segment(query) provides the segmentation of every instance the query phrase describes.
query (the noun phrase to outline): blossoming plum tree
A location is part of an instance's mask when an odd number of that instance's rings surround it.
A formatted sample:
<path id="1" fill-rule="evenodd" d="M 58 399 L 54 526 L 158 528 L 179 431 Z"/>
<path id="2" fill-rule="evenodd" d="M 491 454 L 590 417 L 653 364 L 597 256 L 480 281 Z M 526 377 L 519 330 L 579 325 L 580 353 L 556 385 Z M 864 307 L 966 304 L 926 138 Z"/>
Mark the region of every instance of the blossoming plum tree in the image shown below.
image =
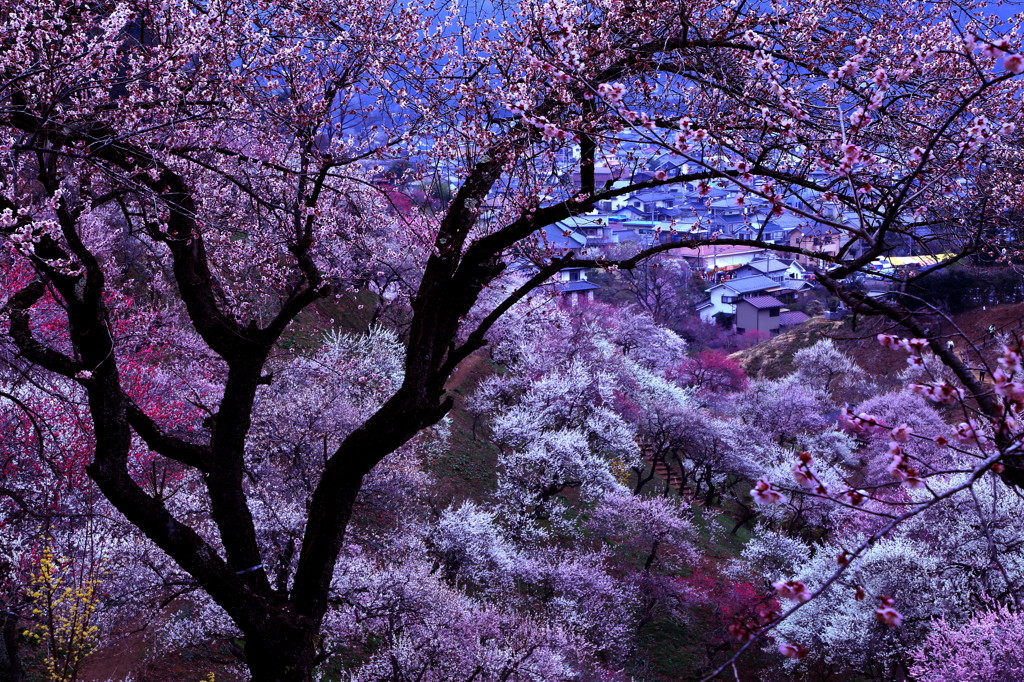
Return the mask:
<path id="1" fill-rule="evenodd" d="M 86 411 L 90 480 L 116 510 L 198 583 L 244 634 L 246 662 L 255 680 L 308 680 L 318 662 L 332 581 L 352 558 L 341 553 L 359 493 L 376 466 L 449 413 L 446 381 L 509 308 L 566 265 L 626 268 L 675 246 L 739 242 L 717 236 L 655 246 L 615 264 L 595 254 L 559 254 L 535 236 L 539 229 L 637 189 L 692 182 L 702 193 L 719 184 L 767 201 L 773 214 L 787 212 L 830 225 L 844 236 L 838 253 L 747 240 L 821 262 L 820 280 L 859 307 L 902 319 L 900 311 L 845 291 L 841 282 L 901 238 L 971 252 L 989 232 L 983 225 L 1014 206 L 1016 185 L 999 142 L 1017 120 L 1018 44 L 975 19 L 972 6 L 882 2 L 746 5 L 596 2 L 496 3 L 492 14 L 472 20 L 423 0 L 278 3 L 255 0 L 185 2 L 44 0 L 0 3 L 0 233 L 4 243 L 3 355 L 13 372 L 50 377 L 58 395 Z M 267 536 L 257 519 L 260 495 L 251 470 L 283 443 L 266 421 L 281 414 L 261 402 L 293 400 L 287 379 L 276 377 L 280 345 L 313 303 L 365 287 L 389 269 L 402 277 L 388 281 L 386 296 L 409 305 L 400 374 L 367 404 L 356 395 L 338 418 L 354 420 L 324 440 L 295 537 Z M 394 214 L 387 192 L 374 189 L 374 162 L 410 158 L 413 175 L 451 178 L 456 190 L 436 215 Z M 628 170 L 645 162 L 649 149 L 678 155 L 690 168 L 678 175 L 633 182 Z M 533 258 L 538 270 L 503 297 L 480 296 L 511 278 L 507 266 L 515 258 Z M 995 419 L 999 402 L 933 343 L 986 413 Z M 596 182 L 595 162 L 607 154 L 621 155 L 627 183 L 612 187 Z M 578 181 L 553 186 L 546 181 L 571 147 L 579 148 Z M 188 482 L 195 507 L 180 507 L 165 495 L 168 477 Z M 830 218 L 808 196 L 843 206 L 858 217 L 851 225 Z M 979 441 L 967 420 L 962 437 Z"/>
<path id="2" fill-rule="evenodd" d="M 1017 648 L 1006 646 L 1013 641 L 1020 627 L 1021 615 L 1001 605 L 980 613 L 959 628 L 944 620 L 940 621 L 921 647 L 914 652 L 915 665 L 910 670 L 916 676 L 943 682 L 947 680 L 974 680 L 1012 678 L 1024 674 L 1024 663 Z"/>

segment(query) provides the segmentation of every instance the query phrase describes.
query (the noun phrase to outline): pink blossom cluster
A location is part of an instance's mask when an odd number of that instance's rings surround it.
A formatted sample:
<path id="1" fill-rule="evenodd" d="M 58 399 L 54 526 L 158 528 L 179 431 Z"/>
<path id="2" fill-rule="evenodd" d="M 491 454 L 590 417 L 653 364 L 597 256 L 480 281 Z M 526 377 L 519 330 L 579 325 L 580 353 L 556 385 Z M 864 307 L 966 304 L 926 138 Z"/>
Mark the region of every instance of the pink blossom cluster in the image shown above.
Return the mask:
<path id="1" fill-rule="evenodd" d="M 893 442 L 890 447 L 890 451 L 892 459 L 887 469 L 891 476 L 903 483 L 909 488 L 914 489 L 923 487 L 924 483 L 919 474 L 918 470 L 911 465 L 910 461 L 900 446 L 898 442 Z"/>
<path id="2" fill-rule="evenodd" d="M 785 642 L 779 644 L 777 648 L 780 654 L 788 658 L 797 659 L 801 659 L 807 656 L 808 652 L 807 648 L 802 645 L 794 643 Z"/>
<path id="3" fill-rule="evenodd" d="M 934 402 L 950 405 L 956 404 L 958 401 L 963 399 L 965 395 L 963 389 L 955 387 L 947 381 L 923 384 L 913 383 L 908 386 L 913 393 L 920 395 Z"/>
<path id="4" fill-rule="evenodd" d="M 903 622 L 903 615 L 894 608 L 895 601 L 892 597 L 883 595 L 879 597 L 879 604 L 874 611 L 874 615 L 879 622 L 884 624 L 891 628 L 900 627 Z"/>
<path id="5" fill-rule="evenodd" d="M 860 506 L 869 498 L 865 491 L 850 488 L 840 493 L 837 497 L 839 500 L 853 506 Z"/>
<path id="6" fill-rule="evenodd" d="M 863 412 L 855 415 L 848 406 L 844 406 L 841 410 L 838 418 L 841 428 L 852 434 L 875 434 L 888 432 L 889 428 L 887 424 L 877 416 Z"/>
<path id="7" fill-rule="evenodd" d="M 806 451 L 801 451 L 798 455 L 798 461 L 793 466 L 791 470 L 798 485 L 804 488 L 813 489 L 818 495 L 827 495 L 829 491 L 827 485 L 818 478 L 811 467 L 813 460 L 811 453 Z"/>
<path id="8" fill-rule="evenodd" d="M 751 494 L 756 503 L 772 505 L 785 503 L 788 499 L 781 492 L 773 488 L 770 483 L 762 479 L 757 481 L 751 493 Z"/>
<path id="9" fill-rule="evenodd" d="M 851 142 L 842 146 L 840 150 L 843 154 L 843 158 L 839 165 L 839 169 L 841 173 L 849 173 L 860 160 L 863 153 L 863 148 Z"/>
<path id="10" fill-rule="evenodd" d="M 1005 375 L 1012 376 L 1015 374 L 1024 372 L 1024 366 L 1022 366 L 1022 358 L 1020 352 L 1004 344 L 1002 348 L 1001 356 L 997 359 L 998 368 L 1003 371 Z"/>
<path id="11" fill-rule="evenodd" d="M 773 583 L 773 587 L 778 597 L 799 602 L 805 602 L 811 599 L 811 593 L 803 582 L 798 580 L 789 580 L 787 581 L 778 581 Z"/>
<path id="12" fill-rule="evenodd" d="M 613 83 L 603 83 L 598 86 L 598 94 L 609 104 L 617 107 L 621 102 L 626 92 L 626 86 L 619 82 Z"/>
<path id="13" fill-rule="evenodd" d="M 983 445 L 986 441 L 985 436 L 979 433 L 977 423 L 973 420 L 959 423 L 956 427 L 954 434 L 955 439 L 961 444 L 966 445 Z"/>
<path id="14" fill-rule="evenodd" d="M 1002 369 L 998 369 L 993 372 L 994 388 L 996 394 L 1006 399 L 1011 403 L 1018 408 L 1024 408 L 1024 382 L 1020 381 L 1011 381 Z"/>
<path id="15" fill-rule="evenodd" d="M 916 338 L 905 339 L 889 334 L 878 334 L 877 338 L 879 342 L 883 347 L 895 350 L 904 350 L 911 354 L 907 359 L 907 363 L 913 367 L 923 367 L 924 363 L 922 355 L 923 350 L 928 346 L 928 339 Z"/>

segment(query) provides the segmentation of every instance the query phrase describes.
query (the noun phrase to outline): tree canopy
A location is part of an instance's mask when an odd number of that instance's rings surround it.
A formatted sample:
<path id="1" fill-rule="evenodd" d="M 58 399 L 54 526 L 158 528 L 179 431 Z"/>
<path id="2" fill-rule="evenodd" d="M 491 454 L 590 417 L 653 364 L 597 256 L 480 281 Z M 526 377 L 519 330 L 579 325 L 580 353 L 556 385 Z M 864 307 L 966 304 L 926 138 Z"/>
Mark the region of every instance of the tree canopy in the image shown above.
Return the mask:
<path id="1" fill-rule="evenodd" d="M 244 636 L 244 657 L 254 680 L 308 680 L 319 663 L 334 589 L 357 573 L 384 570 L 344 549 L 357 500 L 371 486 L 395 486 L 403 453 L 430 447 L 454 402 L 446 384 L 466 359 L 486 345 L 505 315 L 566 266 L 627 269 L 660 252 L 709 244 L 752 244 L 815 259 L 818 279 L 856 309 L 908 324 L 910 336 L 928 338 L 899 304 L 876 301 L 842 283 L 901 240 L 961 260 L 1000 237 L 999 227 L 1020 201 L 1016 126 L 1023 59 L 1017 34 L 983 16 L 984 7 L 955 3 L 839 2 L 765 3 L 568 1 L 502 3 L 473 20 L 435 2 L 47 1 L 29 4 L 5 1 L 0 6 L 0 207 L 3 399 L 40 446 L 56 430 L 60 456 L 46 460 L 53 489 L 32 494 L 75 495 L 75 511 L 108 504 L 195 582 Z M 685 234 L 622 257 L 562 250 L 541 230 L 641 188 L 686 185 L 702 196 L 727 186 L 738 203 L 762 201 L 771 217 L 792 215 L 839 231 L 840 248 L 770 243 L 758 231 L 752 238 Z M 576 440 L 625 469 L 640 462 L 623 451 L 631 433 L 613 413 L 572 414 L 516 386 L 504 397 L 524 402 L 492 408 L 508 474 L 522 478 L 498 496 L 534 495 L 522 511 L 555 523 L 554 490 L 541 486 L 544 463 L 558 460 L 563 486 L 617 491 L 613 474 L 571 451 Z M 620 366 L 600 343 L 590 356 L 532 371 L 567 390 L 593 391 L 582 402 L 611 405 L 622 390 L 640 405 L 657 393 L 664 418 L 690 427 L 664 369 L 638 358 Z M 490 512 L 467 505 L 445 512 L 441 527 L 461 539 L 443 552 L 454 583 L 430 582 L 434 600 L 467 598 L 450 585 L 518 578 L 492 539 Z M 931 393 L 958 390 L 993 427 L 1007 482 L 1018 483 L 1024 471 L 1007 417 L 1020 395 L 1008 372 L 996 395 L 939 339 L 927 343 L 959 384 L 929 383 Z M 601 578 L 582 555 L 568 563 L 530 556 L 569 619 L 579 607 L 607 632 L 572 641 L 593 660 L 614 661 L 622 652 L 601 649 L 621 624 L 598 599 Z M 304 316 L 322 303 L 369 293 L 394 323 L 363 338 L 339 337 L 299 359 L 285 352 Z M 627 512 L 659 524 L 659 543 L 682 530 L 657 504 L 622 496 L 595 525 Z M 433 210 L 412 210 L 397 189 L 417 182 L 434 189 Z M 559 679 L 566 662 L 555 655 L 521 679 Z M 509 613 L 479 613 L 493 630 L 529 627 Z M 685 164 L 679 172 L 642 172 L 661 155 Z M 528 411 L 536 422 L 524 436 L 509 415 Z M 550 640 L 523 646 L 563 652 L 553 631 Z M 571 599 L 559 591 L 589 581 L 597 582 Z M 895 467 L 915 482 L 921 473 L 902 460 Z M 772 438 L 793 424 L 781 411 Z M 615 165 L 617 182 L 598 173 Z"/>

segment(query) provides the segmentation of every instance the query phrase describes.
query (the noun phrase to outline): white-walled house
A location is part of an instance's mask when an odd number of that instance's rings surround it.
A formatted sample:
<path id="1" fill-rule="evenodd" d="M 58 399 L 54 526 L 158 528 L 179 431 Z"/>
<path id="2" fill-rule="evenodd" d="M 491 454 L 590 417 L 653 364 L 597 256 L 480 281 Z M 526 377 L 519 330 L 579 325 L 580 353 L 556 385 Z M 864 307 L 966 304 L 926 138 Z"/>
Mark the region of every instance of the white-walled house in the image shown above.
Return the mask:
<path id="1" fill-rule="evenodd" d="M 703 272 L 737 267 L 747 264 L 755 259 L 764 257 L 766 250 L 759 247 L 751 247 L 740 245 L 717 245 L 713 244 L 696 248 L 680 248 L 676 253 L 687 260 L 693 267 Z"/>
<path id="2" fill-rule="evenodd" d="M 697 306 L 697 310 L 702 320 L 706 322 L 714 322 L 718 315 L 736 316 L 736 302 L 744 298 L 770 294 L 774 295 L 783 290 L 783 285 L 767 277 L 761 275 L 729 280 L 713 286 L 706 290 L 709 296 L 708 300 Z"/>
<path id="3" fill-rule="evenodd" d="M 616 211 L 625 206 L 630 205 L 631 194 L 624 194 L 597 202 L 596 209 L 602 213 L 611 213 Z M 615 180 L 609 189 L 620 189 L 629 185 L 631 183 L 627 180 Z"/>
<path id="4" fill-rule="evenodd" d="M 765 276 L 789 288 L 800 289 L 810 285 L 806 282 L 808 271 L 801 263 L 794 259 L 778 258 L 769 253 L 763 258 L 757 258 L 735 270 L 734 274 L 736 278 L 756 276 Z"/>
<path id="5" fill-rule="evenodd" d="M 581 302 L 594 302 L 594 290 L 599 289 L 598 285 L 587 281 L 587 268 L 567 268 L 560 271 L 554 278 L 553 285 L 562 296 L 564 301 L 573 307 Z"/>

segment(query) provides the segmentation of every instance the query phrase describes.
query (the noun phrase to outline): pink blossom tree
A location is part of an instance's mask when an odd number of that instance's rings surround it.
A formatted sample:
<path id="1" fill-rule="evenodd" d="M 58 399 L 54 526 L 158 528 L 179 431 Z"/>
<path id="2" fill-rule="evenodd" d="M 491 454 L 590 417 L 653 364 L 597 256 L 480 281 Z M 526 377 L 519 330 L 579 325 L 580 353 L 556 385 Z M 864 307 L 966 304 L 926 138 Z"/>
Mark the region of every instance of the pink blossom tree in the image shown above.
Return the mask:
<path id="1" fill-rule="evenodd" d="M 965 254 L 978 245 L 988 218 L 1011 208 L 1019 196 L 999 141 L 1014 125 L 1021 60 L 1015 39 L 944 21 L 946 6 L 871 2 L 801 8 L 695 5 L 554 2 L 503 6 L 473 22 L 426 1 L 277 4 L 48 0 L 0 6 L 0 221 L 5 269 L 3 356 L 15 372 L 49 377 L 60 399 L 79 405 L 86 417 L 73 436 L 89 442 L 86 474 L 111 506 L 196 582 L 245 638 L 245 662 L 255 680 L 309 680 L 319 661 L 334 579 L 357 562 L 344 550 L 361 492 L 385 461 L 443 419 L 454 405 L 445 383 L 507 310 L 565 266 L 630 268 L 661 251 L 716 242 L 762 245 L 821 262 L 820 280 L 862 309 L 903 319 L 901 311 L 844 289 L 841 280 L 885 252 L 894 237 L 927 243 L 938 233 Z M 289 559 L 283 533 L 267 533 L 260 515 L 266 494 L 249 468 L 279 453 L 284 440 L 266 421 L 294 416 L 289 428 L 325 429 L 260 401 L 285 386 L 278 355 L 313 304 L 365 289 L 408 306 L 400 378 L 356 374 L 351 404 L 335 406 L 344 425 L 310 468 L 306 499 L 292 498 L 295 548 Z M 731 187 L 740 197 L 829 225 L 844 236 L 839 251 L 712 236 L 653 246 L 617 263 L 593 254 L 558 253 L 537 231 L 630 191 L 682 183 Z M 516 447 L 518 474 L 539 482 L 547 454 L 565 455 L 555 484 L 587 475 L 596 490 L 615 482 L 575 456 L 574 437 L 618 453 L 629 430 L 606 412 L 581 422 L 570 405 L 544 413 L 566 423 Z M 415 159 L 415 176 L 455 185 L 435 214 L 396 214 L 387 191 L 374 185 L 376 160 Z M 635 141 L 688 162 L 686 172 L 609 187 L 596 182 L 598 153 L 622 154 L 624 169 L 645 160 Z M 1001 403 L 934 341 L 933 348 L 993 420 Z M 532 260 L 538 269 L 487 310 L 474 310 L 484 291 L 516 279 L 507 272 L 514 259 Z M 393 656 L 368 676 L 382 676 L 389 662 L 409 661 L 393 675 L 419 674 L 419 648 L 396 641 Z M 573 183 L 553 188 L 546 181 L 573 144 L 580 150 Z M 588 605 L 601 612 L 596 576 L 590 593 L 551 603 L 565 617 Z M 581 561 L 548 565 L 549 584 L 571 587 Z M 800 201 L 808 192 L 855 215 L 847 224 Z M 366 402 L 355 388 L 361 377 L 381 385 Z M 534 676 L 550 676 L 555 657 L 538 661 Z M 277 398 L 309 407 L 331 392 L 318 396 Z M 180 498 L 166 496 L 169 476 L 183 484 Z M 579 389 L 601 396 L 603 378 Z M 399 285 L 378 274 L 390 268 L 402 275 Z M 499 680 L 513 672 L 478 664 Z M 294 439 L 305 456 L 314 438 Z M 438 650 L 455 651 L 469 634 Z M 878 17 L 901 16 L 898 28 Z M 1017 396 L 1008 375 L 1001 388 Z"/>
<path id="2" fill-rule="evenodd" d="M 1024 662 L 1019 649 L 1014 644 L 1022 626 L 1020 614 L 1004 606 L 994 606 L 980 612 L 959 628 L 943 619 L 939 620 L 922 645 L 914 651 L 914 665 L 910 668 L 913 675 L 922 679 L 944 682 L 956 680 L 973 681 L 1016 678 L 1024 674 Z"/>
<path id="3" fill-rule="evenodd" d="M 746 387 L 747 378 L 740 364 L 721 351 L 706 349 L 699 352 L 685 360 L 676 371 L 677 379 L 685 385 L 694 387 L 701 391 L 709 393 L 726 393 L 739 391 Z"/>

